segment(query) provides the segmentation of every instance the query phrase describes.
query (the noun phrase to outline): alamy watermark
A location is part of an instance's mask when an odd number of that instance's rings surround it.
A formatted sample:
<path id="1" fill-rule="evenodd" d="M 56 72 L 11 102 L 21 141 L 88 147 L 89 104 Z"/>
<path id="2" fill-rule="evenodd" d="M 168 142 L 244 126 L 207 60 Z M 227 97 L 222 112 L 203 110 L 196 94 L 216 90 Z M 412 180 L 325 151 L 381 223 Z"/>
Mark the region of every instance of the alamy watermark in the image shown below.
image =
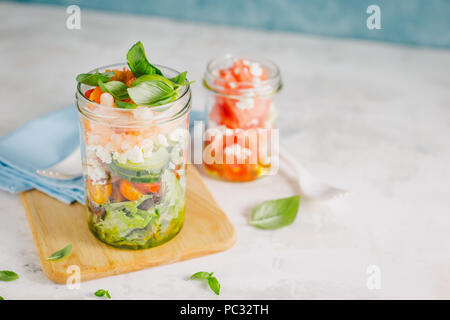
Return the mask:
<path id="1" fill-rule="evenodd" d="M 377 5 L 372 4 L 367 7 L 366 12 L 366 13 L 370 15 L 367 19 L 366 21 L 366 25 L 369 30 L 372 30 L 377 29 L 377 30 L 381 29 L 381 10 L 379 6 Z"/>
<path id="2" fill-rule="evenodd" d="M 72 30 L 77 30 L 81 29 L 81 10 L 79 6 L 77 5 L 71 5 L 66 8 L 66 13 L 70 15 L 66 18 L 66 25 L 67 29 Z"/>

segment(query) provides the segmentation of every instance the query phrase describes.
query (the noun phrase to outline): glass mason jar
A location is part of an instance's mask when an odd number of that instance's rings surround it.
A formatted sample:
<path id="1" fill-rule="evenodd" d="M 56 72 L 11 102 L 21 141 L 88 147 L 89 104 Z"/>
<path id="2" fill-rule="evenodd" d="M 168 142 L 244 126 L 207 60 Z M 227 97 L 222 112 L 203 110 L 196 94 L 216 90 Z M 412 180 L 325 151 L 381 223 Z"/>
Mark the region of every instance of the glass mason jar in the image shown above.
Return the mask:
<path id="1" fill-rule="evenodd" d="M 183 87 L 175 101 L 156 107 L 138 107 L 134 109 L 123 109 L 95 103 L 85 97 L 86 91 L 93 88 L 83 84 L 78 84 L 76 95 L 76 102 L 79 115 L 83 172 L 86 194 L 86 206 L 89 228 L 98 239 L 112 246 L 130 249 L 143 249 L 160 245 L 175 237 L 180 231 L 184 221 L 188 138 L 189 112 L 191 108 L 191 92 L 189 86 Z M 163 66 L 156 66 L 168 77 L 175 77 L 179 72 Z M 120 64 L 99 68 L 100 73 L 106 70 L 122 70 L 126 65 Z"/>
<path id="2" fill-rule="evenodd" d="M 230 181 L 250 181 L 274 171 L 274 136 L 275 122 L 278 112 L 275 106 L 275 98 L 282 88 L 282 84 L 279 69 L 273 62 L 267 60 L 242 56 L 227 55 L 211 60 L 207 66 L 203 83 L 207 90 L 206 103 L 206 130 L 203 154 L 203 163 L 206 170 L 211 175 Z"/>

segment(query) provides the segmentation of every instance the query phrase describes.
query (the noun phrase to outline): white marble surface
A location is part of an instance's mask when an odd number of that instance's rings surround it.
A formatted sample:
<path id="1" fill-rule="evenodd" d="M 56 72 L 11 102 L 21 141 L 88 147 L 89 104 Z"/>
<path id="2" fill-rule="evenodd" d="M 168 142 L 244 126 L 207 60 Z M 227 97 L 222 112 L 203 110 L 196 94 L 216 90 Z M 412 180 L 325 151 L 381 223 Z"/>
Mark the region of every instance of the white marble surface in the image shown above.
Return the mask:
<path id="1" fill-rule="evenodd" d="M 245 184 L 229 184 L 205 178 L 206 183 L 237 229 L 238 242 L 230 251 L 161 267 L 84 283 L 79 290 L 68 290 L 65 286 L 53 284 L 41 271 L 23 208 L 18 196 L 0 192 L 0 269 L 14 270 L 20 274 L 20 280 L 0 285 L 0 296 L 10 299 L 89 299 L 97 288 L 109 289 L 115 299 L 146 299 L 171 298 L 218 299 L 200 283 L 183 280 L 189 275 L 200 270 L 214 271 L 222 284 L 221 298 L 231 299 L 400 298 L 450 298 L 450 199 L 450 143 L 450 52 L 357 41 L 258 31 L 171 21 L 152 17 L 118 15 L 82 10 L 82 29 L 72 31 L 65 28 L 65 7 L 38 7 L 0 3 L 0 49 L 2 113 L 0 117 L 0 136 L 33 118 L 72 103 L 76 74 L 100 65 L 123 61 L 127 50 L 134 41 L 143 40 L 152 61 L 189 71 L 191 79 L 197 80 L 194 90 L 194 109 L 203 109 L 203 93 L 200 80 L 207 60 L 219 54 L 237 51 L 266 56 L 280 64 L 285 85 L 280 101 L 282 138 L 305 166 L 320 178 L 353 191 L 353 195 L 347 199 L 326 204 L 303 202 L 296 222 L 289 227 L 275 231 L 262 231 L 247 225 L 250 210 L 259 201 L 293 194 L 294 189 L 284 174 Z M 381 271 L 381 290 L 369 290 L 366 285 L 368 265 L 378 265 Z"/>

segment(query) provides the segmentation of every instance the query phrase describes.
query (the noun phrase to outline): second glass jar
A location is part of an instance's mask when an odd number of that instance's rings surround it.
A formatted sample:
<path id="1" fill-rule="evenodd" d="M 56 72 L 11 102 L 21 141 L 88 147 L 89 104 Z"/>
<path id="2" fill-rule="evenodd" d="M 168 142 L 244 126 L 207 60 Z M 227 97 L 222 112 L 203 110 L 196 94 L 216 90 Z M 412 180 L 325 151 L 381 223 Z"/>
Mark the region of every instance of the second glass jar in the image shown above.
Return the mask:
<path id="1" fill-rule="evenodd" d="M 282 86 L 279 68 L 272 62 L 264 59 L 232 55 L 226 55 L 209 61 L 205 74 L 203 83 L 207 90 L 206 99 L 206 130 L 203 154 L 203 161 L 206 171 L 213 176 L 230 181 L 251 181 L 271 172 L 273 132 L 278 112 L 275 99 Z"/>

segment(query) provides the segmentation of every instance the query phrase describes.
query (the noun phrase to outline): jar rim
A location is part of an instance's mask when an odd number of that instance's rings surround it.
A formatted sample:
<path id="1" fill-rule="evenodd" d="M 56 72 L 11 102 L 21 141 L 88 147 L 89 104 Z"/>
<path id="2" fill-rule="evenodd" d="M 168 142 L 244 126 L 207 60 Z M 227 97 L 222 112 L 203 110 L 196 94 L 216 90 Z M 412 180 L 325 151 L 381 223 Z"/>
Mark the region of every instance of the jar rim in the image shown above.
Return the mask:
<path id="1" fill-rule="evenodd" d="M 105 106 L 90 100 L 86 97 L 82 91 L 82 83 L 78 82 L 77 85 L 76 98 L 78 111 L 85 116 L 94 121 L 99 121 L 102 119 L 112 119 L 108 114 L 107 116 L 108 111 L 113 110 L 118 114 L 129 115 L 136 111 L 139 107 L 146 108 L 153 111 L 163 111 L 168 110 L 177 103 L 186 98 L 188 99 L 182 108 L 176 112 L 155 118 L 152 118 L 152 124 L 147 123 L 138 125 L 134 124 L 131 126 L 155 126 L 175 120 L 186 114 L 191 108 L 191 92 L 190 85 L 183 86 L 183 90 L 174 101 L 155 107 L 138 106 L 138 108 L 132 109 L 113 108 L 109 106 Z M 100 70 L 115 69 L 126 66 L 129 70 L 127 63 L 117 63 L 99 67 L 87 72 L 90 73 L 94 73 Z M 96 110 L 100 110 L 105 111 L 105 114 L 100 113 L 80 107 L 78 103 L 78 98 L 86 105 L 90 104 L 94 106 Z M 162 65 L 154 64 L 154 66 L 167 71 L 175 73 L 175 76 L 181 73 L 180 72 L 172 68 Z M 186 95 L 190 95 L 187 98 Z"/>
<path id="2" fill-rule="evenodd" d="M 203 81 L 205 88 L 219 95 L 230 97 L 241 98 L 244 96 L 270 96 L 279 92 L 282 87 L 282 82 L 279 67 L 272 61 L 268 59 L 245 54 L 236 54 L 228 53 L 214 58 L 209 61 L 207 65 Z M 272 72 L 267 80 L 261 80 L 259 84 L 255 86 L 254 82 L 237 82 L 241 85 L 247 86 L 250 88 L 240 89 L 232 89 L 237 93 L 235 94 L 224 93 L 224 87 L 215 83 L 219 76 L 213 73 L 219 69 L 214 65 L 220 62 L 231 61 L 235 61 L 239 59 L 247 60 L 251 63 L 256 62 L 267 68 L 271 68 Z"/>

